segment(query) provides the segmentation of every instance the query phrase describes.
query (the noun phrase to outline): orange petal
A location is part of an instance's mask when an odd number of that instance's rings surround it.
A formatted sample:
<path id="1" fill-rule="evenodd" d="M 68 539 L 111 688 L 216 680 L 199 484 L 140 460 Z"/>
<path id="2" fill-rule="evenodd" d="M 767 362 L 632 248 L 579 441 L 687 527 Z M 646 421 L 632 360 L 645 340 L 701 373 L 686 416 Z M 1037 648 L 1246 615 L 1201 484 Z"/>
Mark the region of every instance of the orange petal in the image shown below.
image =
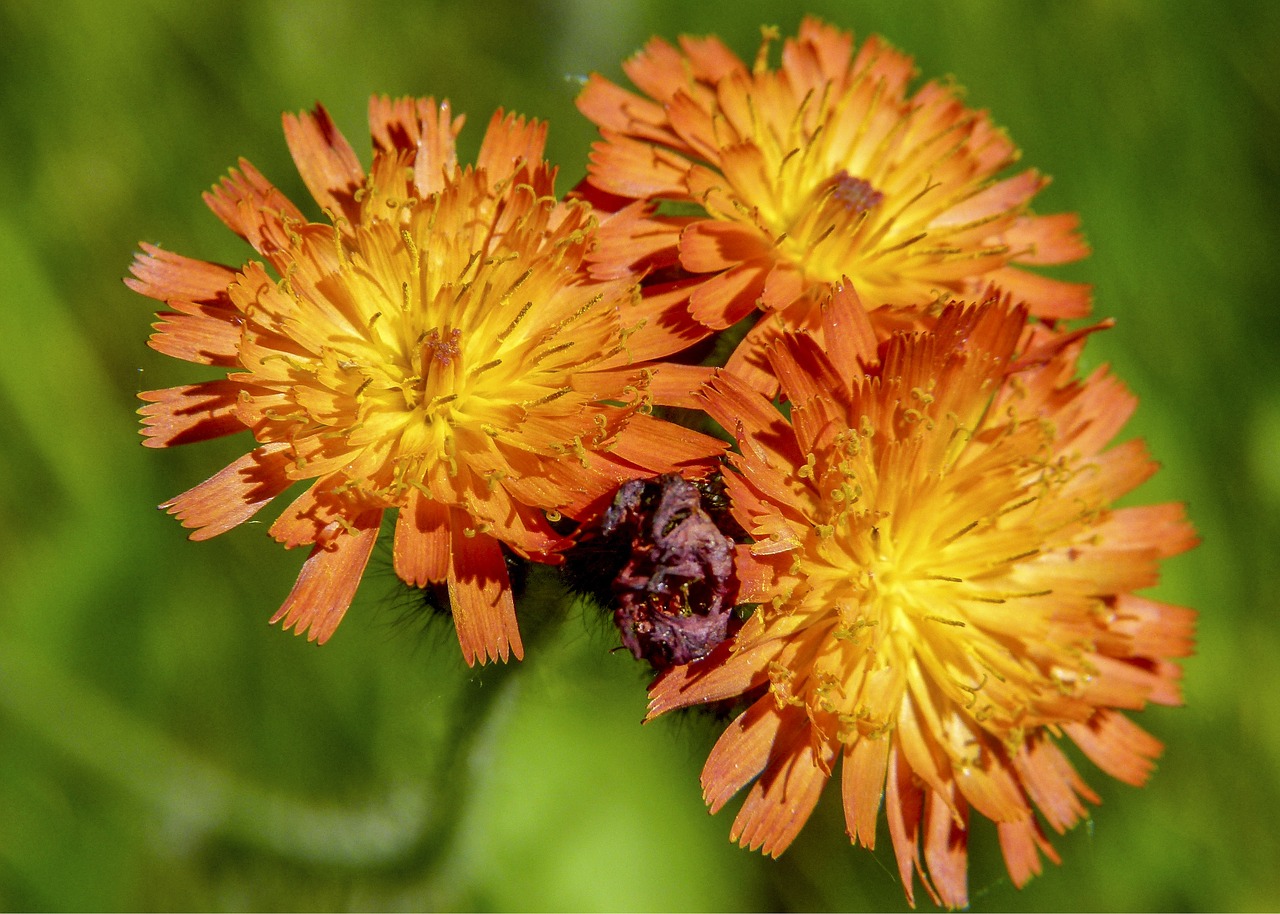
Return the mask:
<path id="1" fill-rule="evenodd" d="M 701 36 L 683 35 L 679 39 L 679 43 L 687 58 L 694 78 L 713 85 L 734 72 L 746 72 L 743 62 L 715 35 Z"/>
<path id="2" fill-rule="evenodd" d="M 668 197 L 679 199 L 687 196 L 685 177 L 690 167 L 689 160 L 674 152 L 607 131 L 601 131 L 606 140 L 592 144 L 587 175 L 593 185 L 608 192 L 631 198 Z"/>
<path id="3" fill-rule="evenodd" d="M 270 621 L 274 623 L 282 620 L 284 629 L 294 628 L 296 635 L 307 633 L 308 640 L 323 644 L 331 636 L 353 600 L 379 532 L 382 510 L 377 508 L 358 516 L 349 530 L 314 546 L 302 569 L 297 582 L 283 604 Z"/>
<path id="4" fill-rule="evenodd" d="M 666 117 L 662 106 L 652 101 L 622 88 L 599 75 L 592 73 L 575 102 L 579 111 L 599 127 L 648 140 L 669 143 L 675 141 L 673 134 L 665 127 Z"/>
<path id="5" fill-rule="evenodd" d="M 1022 207 L 1048 182 L 1032 169 L 989 186 L 948 210 L 934 219 L 931 224 L 932 228 L 956 227 L 983 222 L 998 214 Z"/>
<path id="6" fill-rule="evenodd" d="M 881 799 L 884 791 L 891 739 L 883 737 L 876 739 L 861 737 L 845 746 L 842 776 L 842 796 L 846 822 L 846 830 L 852 840 L 856 840 L 869 849 L 874 848 Z"/>
<path id="7" fill-rule="evenodd" d="M 410 489 L 406 503 L 398 512 L 393 549 L 393 566 L 398 577 L 412 586 L 422 587 L 430 583 L 445 580 L 449 567 L 449 509 L 436 500 L 426 497 L 418 489 Z"/>
<path id="8" fill-rule="evenodd" d="M 730 837 L 742 846 L 775 857 L 784 852 L 808 820 L 829 777 L 828 773 L 837 751 L 824 740 L 816 749 L 805 718 L 788 737 L 779 736 L 768 769 L 752 787 L 733 824 Z"/>
<path id="9" fill-rule="evenodd" d="M 862 366 L 875 363 L 878 346 L 876 336 L 868 314 L 858 297 L 852 283 L 847 278 L 833 286 L 831 292 L 820 304 L 823 323 L 823 341 L 831 362 L 847 381 L 862 373 Z"/>
<path id="10" fill-rule="evenodd" d="M 1055 863 L 1060 863 L 1060 858 L 1045 836 L 1035 818 L 1029 815 L 1024 819 L 1013 822 L 1002 822 L 997 825 L 998 837 L 1007 868 L 1015 886 L 1021 888 L 1034 876 L 1042 871 L 1040 856 L 1041 852 Z"/>
<path id="11" fill-rule="evenodd" d="M 933 790 L 927 795 L 924 819 L 924 855 L 930 878 L 939 903 L 950 908 L 960 908 L 967 905 L 967 808 L 953 797 L 946 797 Z M 954 812 L 959 807 L 959 820 Z"/>
<path id="12" fill-rule="evenodd" d="M 777 641 L 767 642 L 734 652 L 732 641 L 726 641 L 701 661 L 667 669 L 651 686 L 646 720 L 650 720 L 669 710 L 701 703 L 713 702 L 737 696 L 767 681 L 767 664 L 781 651 L 782 643 Z"/>
<path id="13" fill-rule="evenodd" d="M 226 266 L 190 258 L 163 250 L 153 245 L 142 243 L 142 253 L 137 254 L 129 269 L 133 276 L 124 280 L 128 287 L 141 294 L 161 301 L 178 300 L 208 303 L 225 300 L 227 287 L 235 279 L 236 271 Z"/>
<path id="14" fill-rule="evenodd" d="M 1015 302 L 1025 302 L 1033 316 L 1049 319 L 1072 319 L 1087 316 L 1091 308 L 1092 286 L 1088 284 L 1066 282 L 1035 274 L 1013 267 L 1005 267 L 982 274 L 982 282 L 996 285 L 1002 291 L 1010 294 Z"/>
<path id="15" fill-rule="evenodd" d="M 771 399 L 778 394 L 779 383 L 767 356 L 767 350 L 781 335 L 784 329 L 783 321 L 775 313 L 765 313 L 746 333 L 725 364 L 725 371 L 739 378 L 756 391 Z"/>
<path id="16" fill-rule="evenodd" d="M 745 261 L 752 261 L 768 257 L 771 249 L 756 232 L 734 223 L 710 220 L 691 223 L 680 235 L 679 254 L 681 265 L 687 270 L 697 273 L 712 273 L 726 270 Z"/>
<path id="17" fill-rule="evenodd" d="M 924 793 L 916 780 L 907 761 L 895 747 L 890 753 L 885 811 L 902 885 L 909 904 L 914 907 L 914 877 L 918 871 L 927 892 L 938 902 L 937 896 L 928 880 L 920 858 L 919 834 L 924 805 Z"/>
<path id="18" fill-rule="evenodd" d="M 1143 786 L 1163 748 L 1161 742 L 1143 730 L 1122 714 L 1101 708 L 1087 723 L 1068 723 L 1063 725 L 1064 730 L 1092 762 L 1112 777 L 1134 786 Z"/>
<path id="19" fill-rule="evenodd" d="M 953 771 L 953 781 L 968 804 L 980 813 L 995 822 L 1016 821 L 1031 814 L 1022 789 L 1013 771 L 1006 765 L 1004 755 L 984 745 L 977 763 L 961 765 Z M 951 737 L 961 745 L 970 746 L 983 745 L 973 727 L 966 727 Z"/>
<path id="20" fill-rule="evenodd" d="M 609 453 L 640 468 L 654 472 L 669 472 L 703 463 L 712 464 L 726 451 L 727 443 L 685 428 L 668 421 L 637 413 L 629 418 L 627 424 Z M 685 377 L 685 381 L 678 382 L 681 387 L 695 383 L 704 376 L 703 371 L 687 366 L 670 366 L 671 369 L 690 368 L 687 372 L 673 371 L 672 377 Z M 685 405 L 683 400 L 677 403 L 670 397 L 654 397 L 660 404 Z"/>
<path id="21" fill-rule="evenodd" d="M 510 654 L 522 660 L 523 650 L 517 626 L 510 580 L 498 540 L 468 528 L 469 519 L 464 512 L 453 509 L 450 513 L 451 561 L 447 577 L 450 603 L 463 656 L 468 665 L 496 660 L 507 661 Z"/>
<path id="22" fill-rule="evenodd" d="M 519 168 L 541 162 L 547 134 L 547 122 L 531 119 L 526 119 L 514 114 L 505 114 L 500 108 L 492 116 L 476 160 L 476 168 L 486 170 L 490 184 L 496 184 L 514 174 Z"/>
<path id="23" fill-rule="evenodd" d="M 189 537 L 193 540 L 205 540 L 233 528 L 251 517 L 266 504 L 286 490 L 293 481 L 286 473 L 291 461 L 288 455 L 288 444 L 271 442 L 243 456 L 209 479 L 160 506 L 179 519 L 182 525 L 195 531 Z"/>
<path id="24" fill-rule="evenodd" d="M 1050 826 L 1061 834 L 1087 815 L 1087 810 L 1081 802 L 1081 798 L 1096 804 L 1101 800 L 1081 778 L 1072 764 L 1054 742 L 1042 733 L 1022 744 L 1013 760 L 1023 786 Z"/>
<path id="25" fill-rule="evenodd" d="M 735 719 L 724 731 L 710 753 L 701 776 L 704 799 L 713 814 L 719 811 L 730 798 L 763 771 L 769 760 L 783 719 L 771 698 L 758 701 Z"/>
<path id="26" fill-rule="evenodd" d="M 1171 658 L 1189 656 L 1193 654 L 1197 613 L 1191 609 L 1158 602 L 1130 594 L 1122 594 L 1117 597 L 1114 613 L 1116 620 L 1110 627 L 1128 637 L 1130 655 L 1140 657 Z"/>
<path id="27" fill-rule="evenodd" d="M 734 600 L 740 603 L 752 603 L 763 602 L 773 593 L 777 577 L 775 564 L 766 558 L 758 557 L 751 552 L 749 544 L 737 544 L 734 551 L 735 572 L 739 588 Z"/>
<path id="28" fill-rule="evenodd" d="M 633 364 L 683 351 L 712 335 L 714 331 L 693 319 L 688 312 L 689 293 L 698 285 L 696 281 L 683 280 L 679 282 L 645 287 L 641 300 L 635 305 L 621 308 L 621 316 L 625 324 L 637 328 L 626 337 L 625 352 Z"/>
<path id="29" fill-rule="evenodd" d="M 340 217 L 353 224 L 359 223 L 361 208 L 355 197 L 365 184 L 364 171 L 353 149 L 336 126 L 323 106 L 318 104 L 312 112 L 298 115 L 284 114 L 283 119 L 285 138 L 300 175 L 317 203 L 337 221 Z"/>
<path id="30" fill-rule="evenodd" d="M 213 304 L 175 301 L 171 303 L 182 313 L 160 312 L 158 322 L 153 325 L 155 331 L 148 340 L 148 345 L 156 351 L 188 362 L 230 368 L 238 365 L 238 348 L 241 338 L 241 317 L 236 309 Z"/>
<path id="31" fill-rule="evenodd" d="M 1014 262 L 1027 265 L 1054 265 L 1072 262 L 1086 257 L 1091 251 L 1079 233 L 1080 219 L 1077 213 L 1063 213 L 1049 216 L 1028 216 L 1019 218 L 1004 234 L 1005 243 L 1011 248 Z"/>
<path id="32" fill-rule="evenodd" d="M 642 201 L 627 206 L 603 219 L 598 230 L 595 244 L 587 254 L 587 266 L 593 279 L 605 280 L 636 277 L 655 269 L 663 269 L 674 265 L 678 260 L 680 233 L 689 222 L 687 218 L 654 217 L 649 214 L 649 204 Z"/>
<path id="33" fill-rule="evenodd" d="M 289 235 L 286 225 L 301 224 L 307 222 L 301 211 L 255 169 L 248 161 L 241 159 L 239 171 L 233 170 L 220 183 L 204 195 L 205 203 L 227 226 L 247 241 L 261 254 L 269 258 L 289 245 Z"/>
<path id="34" fill-rule="evenodd" d="M 280 513 L 269 529 L 269 535 L 287 548 L 313 543 L 322 538 L 328 528 L 335 525 L 335 518 L 341 515 L 341 506 L 337 499 L 326 490 L 345 481 L 341 477 L 330 477 L 318 481 L 305 491 Z"/>
<path id="35" fill-rule="evenodd" d="M 1148 548 L 1157 551 L 1163 557 L 1180 554 L 1194 547 L 1200 540 L 1186 518 L 1185 507 L 1180 502 L 1117 508 L 1096 530 L 1103 541 L 1134 549 Z"/>
<path id="36" fill-rule="evenodd" d="M 687 63 L 684 57 L 669 43 L 658 37 L 654 37 L 638 52 L 623 62 L 622 69 L 634 85 L 647 95 L 664 102 L 687 83 L 686 69 Z"/>
<path id="37" fill-rule="evenodd" d="M 144 446 L 155 448 L 175 446 L 223 436 L 246 430 L 245 424 L 234 414 L 238 396 L 244 389 L 243 385 L 227 379 L 219 379 L 191 385 L 143 392 L 137 396 L 149 404 L 137 410 L 143 419 Z"/>

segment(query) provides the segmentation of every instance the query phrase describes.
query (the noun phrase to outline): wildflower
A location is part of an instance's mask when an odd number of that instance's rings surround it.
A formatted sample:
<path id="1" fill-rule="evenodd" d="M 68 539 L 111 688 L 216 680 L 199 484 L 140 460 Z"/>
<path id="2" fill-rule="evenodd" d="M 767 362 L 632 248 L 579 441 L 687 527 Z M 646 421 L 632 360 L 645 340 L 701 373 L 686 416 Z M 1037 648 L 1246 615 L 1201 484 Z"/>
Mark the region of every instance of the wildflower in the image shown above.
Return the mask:
<path id="1" fill-rule="evenodd" d="M 854 53 L 852 35 L 807 17 L 795 38 L 784 41 L 778 70 L 767 62 L 775 30 L 768 30 L 751 69 L 715 38 L 681 37 L 679 50 L 656 38 L 623 65 L 639 95 L 593 74 L 578 100 L 579 109 L 602 130 L 591 158 L 586 193 L 618 212 L 605 223 L 592 266 L 595 275 L 648 274 L 646 294 L 666 325 L 680 330 L 665 339 L 696 339 L 691 323 L 719 331 L 761 309 L 763 314 L 726 366 L 767 393 L 777 389 L 762 353 L 783 328 L 822 331 L 816 305 L 830 285 L 848 276 L 880 333 L 933 320 L 944 303 L 953 298 L 978 299 L 992 284 L 1026 304 L 1033 315 L 1047 319 L 1082 317 L 1089 309 L 1089 288 L 1028 272 L 1024 267 L 1071 262 L 1086 254 L 1075 214 L 1032 216 L 1026 207 L 1047 180 L 1032 170 L 997 179 L 1018 157 L 1018 150 L 984 113 L 965 107 L 956 88 L 934 81 L 910 93 L 914 62 L 873 35 Z"/>
<path id="2" fill-rule="evenodd" d="M 1170 661 L 1192 650 L 1194 613 L 1135 594 L 1156 582 L 1159 560 L 1191 548 L 1195 539 L 1179 504 L 1115 508 L 1114 503 L 1155 471 L 1139 440 L 1107 447 L 1137 403 L 1105 370 L 1075 379 L 1079 336 L 1050 335 L 1004 301 L 946 308 L 930 333 L 897 333 L 878 343 L 871 321 L 844 286 L 820 307 L 830 352 L 806 334 L 786 334 L 766 352 L 790 407 L 789 417 L 733 375 L 720 373 L 703 395 L 710 414 L 736 434 L 740 451 L 726 480 L 734 516 L 755 540 L 736 549 L 741 602 L 762 604 L 739 632 L 704 659 L 668 670 L 651 688 L 650 718 L 681 706 L 740 698 L 749 703 L 712 749 L 701 780 L 713 813 L 754 780 L 730 833 L 743 846 L 777 856 L 793 841 L 838 765 L 850 839 L 873 847 L 881 800 L 909 901 L 916 871 L 933 900 L 953 907 L 966 904 L 967 828 L 973 811 L 995 822 L 1007 868 L 1019 887 L 1056 855 L 1041 826 L 1063 833 L 1085 814 L 1083 801 L 1098 802 L 1058 744 L 1065 735 L 1102 771 L 1131 785 L 1144 783 L 1162 746 L 1125 715 L 1149 703 L 1179 704 L 1179 668 Z"/>
<path id="3" fill-rule="evenodd" d="M 602 509 L 620 482 L 670 471 L 720 451 L 719 444 L 647 416 L 647 389 L 654 372 L 631 365 L 620 307 L 636 295 L 627 281 L 587 282 L 578 266 L 594 239 L 595 222 L 587 205 L 556 201 L 553 169 L 542 160 L 546 126 L 497 112 L 488 127 L 474 167 L 459 166 L 454 140 L 464 120 L 434 101 L 373 99 L 369 107 L 374 157 L 368 174 L 323 108 L 284 119 L 286 137 L 302 178 L 327 218 L 312 222 L 245 160 L 205 197 L 211 209 L 265 259 L 233 269 L 144 246 L 132 268 L 131 288 L 169 305 L 149 344 L 166 355 L 227 370 L 226 377 L 142 394 L 145 444 L 159 448 L 249 430 L 257 442 L 252 450 L 206 481 L 163 505 L 201 540 L 242 524 L 297 481 L 308 486 L 276 519 L 269 532 L 286 547 L 311 546 L 298 581 L 273 619 L 320 643 L 330 637 L 352 600 L 387 511 L 396 510 L 393 568 L 410 585 L 444 582 L 466 662 L 523 656 L 503 549 L 537 562 L 555 562 L 565 542 L 547 520 Z"/>

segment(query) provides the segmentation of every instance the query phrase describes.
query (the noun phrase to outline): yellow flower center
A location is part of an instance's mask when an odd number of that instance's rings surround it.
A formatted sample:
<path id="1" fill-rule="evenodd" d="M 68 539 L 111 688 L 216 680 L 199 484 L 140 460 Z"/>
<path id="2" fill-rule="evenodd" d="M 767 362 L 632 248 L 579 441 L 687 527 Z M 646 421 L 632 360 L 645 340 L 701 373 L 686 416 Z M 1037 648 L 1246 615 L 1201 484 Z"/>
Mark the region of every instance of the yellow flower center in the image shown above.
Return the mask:
<path id="1" fill-rule="evenodd" d="M 523 185 L 504 191 L 510 195 L 499 208 L 482 178 L 468 173 L 437 196 L 399 204 L 389 219 L 375 218 L 319 243 L 317 226 L 299 240 L 294 266 L 282 288 L 291 294 L 290 310 L 277 323 L 293 343 L 270 342 L 290 354 L 274 356 L 290 366 L 284 377 L 270 377 L 299 408 L 297 426 L 276 432 L 301 445 L 307 461 L 321 455 L 325 472 L 337 462 L 352 485 L 394 504 L 410 485 L 429 487 L 439 498 L 469 486 L 472 475 L 487 476 L 491 486 L 513 470 L 501 450 L 552 459 L 604 433 L 605 420 L 592 405 L 595 395 L 574 390 L 573 376 L 619 353 L 621 345 L 616 303 L 626 284 L 590 287 L 573 282 L 576 266 L 589 239 L 590 214 L 586 207 L 566 206 Z M 263 361 L 274 376 L 281 363 Z"/>

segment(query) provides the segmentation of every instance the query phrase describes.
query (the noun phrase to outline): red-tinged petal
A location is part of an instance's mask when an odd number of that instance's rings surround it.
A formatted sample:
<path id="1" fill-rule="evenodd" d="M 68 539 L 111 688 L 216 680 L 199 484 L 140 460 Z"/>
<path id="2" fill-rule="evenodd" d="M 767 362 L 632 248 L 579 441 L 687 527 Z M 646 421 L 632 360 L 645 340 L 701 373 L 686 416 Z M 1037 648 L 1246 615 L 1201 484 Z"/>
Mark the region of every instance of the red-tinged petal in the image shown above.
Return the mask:
<path id="1" fill-rule="evenodd" d="M 262 446 L 243 456 L 206 481 L 161 505 L 170 514 L 176 516 L 184 527 L 195 530 L 189 537 L 193 540 L 204 540 L 222 533 L 248 520 L 265 505 L 286 490 L 293 482 L 286 472 L 291 462 L 287 445 L 279 442 Z"/>
<path id="2" fill-rule="evenodd" d="M 143 445 L 154 448 L 167 447 L 201 441 L 245 431 L 246 427 L 235 414 L 237 398 L 244 389 L 243 385 L 226 378 L 186 386 L 141 392 L 138 397 L 149 404 L 137 410 L 143 418 Z"/>
<path id="3" fill-rule="evenodd" d="M 967 809 L 953 798 L 931 791 L 927 794 L 924 818 L 924 858 L 938 903 L 950 908 L 961 908 L 968 904 L 967 883 Z M 960 811 L 958 820 L 955 811 L 958 806 Z"/>
<path id="4" fill-rule="evenodd" d="M 518 660 L 523 658 L 523 649 L 517 626 L 510 580 L 498 541 L 468 528 L 466 516 L 456 510 L 451 512 L 451 562 L 447 578 L 450 603 L 464 659 L 469 666 L 500 660 L 505 663 L 512 654 Z"/>
<path id="5" fill-rule="evenodd" d="M 1169 706 L 1176 706 L 1182 704 L 1182 693 L 1179 682 L 1181 671 L 1179 667 L 1169 664 L 1139 664 L 1106 656 L 1096 656 L 1090 661 L 1096 671 L 1078 696 L 1092 705 L 1140 711 L 1149 702 Z"/>
<path id="6" fill-rule="evenodd" d="M 418 156 L 435 157 L 437 165 L 456 164 L 456 158 L 449 164 L 447 152 L 465 121 L 465 115 L 453 116 L 450 104 L 447 100 L 439 103 L 432 97 L 423 98 L 371 96 L 368 108 L 368 120 L 375 153 L 412 153 Z"/>
<path id="7" fill-rule="evenodd" d="M 842 776 L 842 794 L 847 832 L 851 840 L 856 840 L 869 849 L 874 849 L 881 799 L 885 789 L 887 768 L 890 755 L 891 741 L 887 736 L 872 738 L 863 736 L 845 745 Z"/>
<path id="8" fill-rule="evenodd" d="M 359 223 L 361 208 L 356 195 L 365 185 L 364 171 L 353 149 L 338 129 L 323 106 L 318 104 L 312 112 L 298 115 L 284 114 L 283 119 L 285 138 L 300 175 L 317 203 L 337 220 L 344 219 L 349 223 Z"/>
<path id="9" fill-rule="evenodd" d="M 306 221 L 301 211 L 267 180 L 248 161 L 241 159 L 239 171 L 234 170 L 218 185 L 204 195 L 205 201 L 212 211 L 231 229 L 247 241 L 261 254 L 270 258 L 288 247 L 289 241 L 286 225 L 300 224 Z"/>
<path id="10" fill-rule="evenodd" d="M 794 404 L 803 405 L 814 399 L 828 400 L 833 391 L 838 391 L 848 382 L 832 365 L 818 342 L 812 336 L 787 334 L 785 338 L 780 337 L 769 347 L 767 354 L 785 398 Z M 808 449 L 801 442 L 802 451 Z"/>
<path id="11" fill-rule="evenodd" d="M 1063 729 L 1092 762 L 1109 775 L 1125 783 L 1135 786 L 1142 786 L 1148 778 L 1163 747 L 1160 741 L 1137 726 L 1123 714 L 1103 709 L 1096 712 L 1087 723 L 1068 723 L 1063 725 Z"/>
<path id="12" fill-rule="evenodd" d="M 445 581 L 450 563 L 449 508 L 413 489 L 398 512 L 393 549 L 393 566 L 398 577 L 410 585 L 423 587 L 430 583 Z"/>
<path id="13" fill-rule="evenodd" d="M 924 810 L 925 794 L 915 779 L 910 765 L 895 748 L 890 754 L 885 809 L 889 830 L 901 881 L 909 904 L 914 907 L 914 876 L 919 873 L 924 887 L 937 904 L 941 902 L 929 881 L 921 860 L 920 833 Z"/>
<path id="14" fill-rule="evenodd" d="M 1042 853 L 1056 864 L 1060 862 L 1060 858 L 1043 833 L 1034 817 L 1029 816 L 1024 819 L 1012 822 L 1000 822 L 997 827 L 999 841 L 1008 871 L 1015 886 L 1021 888 L 1034 876 L 1039 875 L 1042 869 L 1040 857 Z"/>
<path id="15" fill-rule="evenodd" d="M 1038 275 L 1013 267 L 1004 267 L 985 274 L 982 281 L 997 286 L 1001 291 L 1010 294 L 1014 301 L 1026 302 L 1032 314 L 1038 317 L 1055 320 L 1069 320 L 1087 316 L 1091 308 L 1092 286 L 1088 284 L 1068 282 Z"/>
<path id="16" fill-rule="evenodd" d="M 1077 213 L 1064 213 L 1048 216 L 1028 216 L 1020 218 L 1004 233 L 1004 240 L 1014 255 L 1014 262 L 1024 265 L 1055 265 L 1073 262 L 1089 255 L 1091 249 L 1080 234 L 1080 220 Z"/>
<path id="17" fill-rule="evenodd" d="M 744 847 L 776 858 L 787 849 L 809 818 L 829 777 L 830 768 L 836 757 L 836 750 L 824 741 L 816 747 L 803 730 L 803 723 L 794 733 L 780 734 L 775 743 L 775 753 L 766 771 L 753 785 L 731 828 L 730 838 Z"/>
<path id="18" fill-rule="evenodd" d="M 236 271 L 230 267 L 191 258 L 163 250 L 155 245 L 141 243 L 142 252 L 137 254 L 129 269 L 133 276 L 124 280 L 128 287 L 139 293 L 157 300 L 167 302 L 174 299 L 197 303 L 226 302 L 226 288 L 235 279 Z"/>
<path id="19" fill-rule="evenodd" d="M 354 598 L 378 535 L 382 513 L 380 509 L 367 512 L 356 517 L 349 530 L 314 546 L 302 569 L 296 584 L 271 622 L 282 621 L 285 631 L 292 627 L 297 635 L 307 634 L 308 641 L 324 644 L 333 633 Z"/>
<path id="20" fill-rule="evenodd" d="M 681 234 L 679 244 L 679 254 L 681 265 L 687 270 L 697 273 L 710 273 L 726 270 L 741 262 L 768 258 L 770 251 L 769 246 L 763 243 L 756 234 L 732 223 L 703 221 L 691 224 Z"/>
<path id="21" fill-rule="evenodd" d="M 1044 736 L 1039 736 L 1025 742 L 1013 758 L 1021 783 L 1034 803 L 1051 827 L 1061 834 L 1086 816 L 1088 811 L 1081 802 L 1081 798 L 1096 804 L 1101 800 L 1086 784 L 1055 742 Z"/>

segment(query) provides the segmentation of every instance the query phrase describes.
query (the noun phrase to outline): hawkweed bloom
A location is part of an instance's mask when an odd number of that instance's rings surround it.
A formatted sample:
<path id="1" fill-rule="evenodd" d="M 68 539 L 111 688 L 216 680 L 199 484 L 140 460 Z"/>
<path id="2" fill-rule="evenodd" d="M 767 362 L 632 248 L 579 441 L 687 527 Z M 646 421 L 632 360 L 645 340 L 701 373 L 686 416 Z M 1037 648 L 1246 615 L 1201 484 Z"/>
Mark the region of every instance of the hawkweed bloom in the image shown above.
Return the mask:
<path id="1" fill-rule="evenodd" d="M 371 100 L 373 159 L 368 174 L 323 108 L 283 119 L 288 144 L 305 184 L 326 216 L 313 222 L 245 161 L 205 197 L 212 210 L 264 258 L 235 269 L 144 246 L 132 268 L 131 288 L 169 305 L 149 343 L 168 356 L 228 370 L 224 378 L 142 393 L 145 445 L 163 447 L 249 430 L 256 442 L 251 451 L 206 481 L 163 505 L 201 540 L 241 524 L 297 482 L 307 485 L 270 526 L 270 534 L 287 547 L 311 546 L 297 583 L 273 619 L 320 643 L 330 637 L 352 600 L 387 510 L 396 509 L 393 560 L 397 575 L 413 586 L 444 582 L 466 662 L 523 656 L 503 549 L 535 561 L 555 561 L 565 542 L 547 521 L 601 507 L 621 482 L 678 468 L 720 450 L 720 445 L 646 415 L 649 372 L 632 366 L 620 310 L 637 294 L 626 281 L 591 282 L 578 267 L 596 232 L 589 206 L 556 200 L 553 169 L 542 160 L 546 126 L 498 112 L 489 124 L 474 167 L 458 165 L 454 142 L 463 120 L 432 100 Z"/>
<path id="2" fill-rule="evenodd" d="M 929 333 L 900 332 L 879 343 L 868 317 L 844 287 L 819 310 L 826 325 L 827 352 L 809 335 L 785 334 L 767 352 L 790 407 L 789 417 L 739 379 L 721 372 L 703 394 L 708 412 L 737 435 L 739 452 L 726 479 L 734 516 L 755 541 L 737 548 L 738 600 L 761 605 L 736 635 L 702 660 L 668 670 L 651 688 L 650 717 L 679 707 L 734 699 L 749 702 L 712 749 L 701 780 L 713 813 L 751 783 L 730 835 L 743 846 L 777 856 L 792 842 L 837 768 L 850 839 L 873 847 L 881 802 L 909 901 L 917 871 L 931 898 L 950 907 L 966 904 L 967 830 L 972 812 L 994 821 L 1008 870 L 1019 887 L 1056 855 L 1041 825 L 1061 833 L 1085 816 L 1084 801 L 1098 802 L 1059 745 L 1064 736 L 1105 773 L 1133 785 L 1144 783 L 1162 746 L 1125 715 L 1150 703 L 1178 704 L 1180 668 L 1171 661 L 1192 649 L 1194 613 L 1135 594 L 1157 581 L 1159 560 L 1190 548 L 1196 541 L 1179 504 L 1115 508 L 1113 504 L 1155 471 L 1139 439 L 1107 447 L 1137 402 L 1103 369 L 1076 380 L 1079 338 L 1049 334 L 1003 302 L 947 307 Z"/>
<path id="3" fill-rule="evenodd" d="M 1018 150 L 984 113 L 964 106 L 955 87 L 932 81 L 913 91 L 914 61 L 873 36 L 854 51 L 852 35 L 809 17 L 783 46 L 777 70 L 767 60 L 775 33 L 769 29 L 750 69 L 716 38 L 681 37 L 679 50 L 657 37 L 622 66 L 640 95 L 593 74 L 577 105 L 600 128 L 602 140 L 593 147 L 586 192 L 618 212 L 606 223 L 592 264 L 596 275 L 646 274 L 652 307 L 687 338 L 729 326 L 760 308 L 764 313 L 726 366 L 767 393 L 777 389 L 762 353 L 782 328 L 822 330 L 816 307 L 830 285 L 848 277 L 880 332 L 930 321 L 951 298 L 978 299 L 993 285 L 1027 304 L 1032 315 L 1047 319 L 1080 317 L 1089 311 L 1089 288 L 1029 272 L 1025 267 L 1074 261 L 1086 254 L 1075 215 L 1032 216 L 1027 206 L 1047 180 L 1032 170 L 998 178 L 1018 157 Z"/>

